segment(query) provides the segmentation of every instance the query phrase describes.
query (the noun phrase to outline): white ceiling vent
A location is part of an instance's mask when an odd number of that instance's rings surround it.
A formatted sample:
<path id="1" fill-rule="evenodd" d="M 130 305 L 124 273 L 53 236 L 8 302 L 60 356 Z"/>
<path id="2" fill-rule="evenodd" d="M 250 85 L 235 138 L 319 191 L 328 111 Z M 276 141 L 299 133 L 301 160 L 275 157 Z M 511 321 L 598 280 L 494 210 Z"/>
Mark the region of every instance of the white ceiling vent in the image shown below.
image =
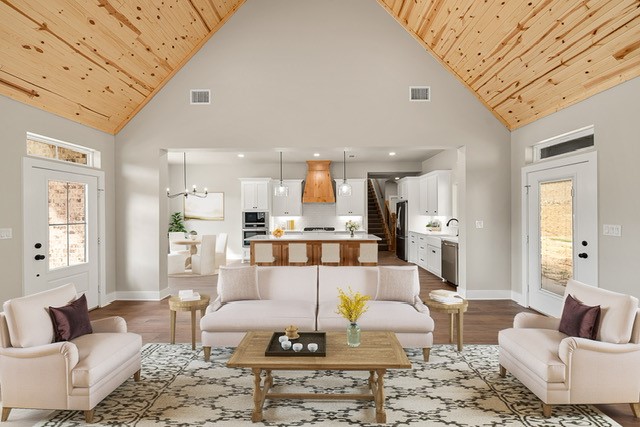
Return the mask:
<path id="1" fill-rule="evenodd" d="M 410 86 L 410 101 L 422 102 L 426 102 L 430 101 L 430 87 L 426 86 Z"/>
<path id="2" fill-rule="evenodd" d="M 194 105 L 197 104 L 199 105 L 204 104 L 210 104 L 210 89 L 194 89 L 190 91 L 190 104 Z"/>

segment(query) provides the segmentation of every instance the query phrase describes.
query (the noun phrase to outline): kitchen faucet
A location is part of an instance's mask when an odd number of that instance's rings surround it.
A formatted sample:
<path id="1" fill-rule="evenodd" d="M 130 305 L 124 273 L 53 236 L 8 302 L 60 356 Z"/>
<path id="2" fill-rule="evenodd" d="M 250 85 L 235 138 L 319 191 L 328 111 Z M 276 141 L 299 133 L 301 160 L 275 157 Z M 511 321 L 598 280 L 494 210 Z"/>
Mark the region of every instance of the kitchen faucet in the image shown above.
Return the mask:
<path id="1" fill-rule="evenodd" d="M 459 234 L 459 228 L 458 230 L 459 222 L 456 218 L 451 218 L 451 219 L 447 221 L 446 225 L 447 227 L 449 226 L 451 222 L 455 220 L 458 225 L 456 227 L 456 236 L 460 235 Z"/>

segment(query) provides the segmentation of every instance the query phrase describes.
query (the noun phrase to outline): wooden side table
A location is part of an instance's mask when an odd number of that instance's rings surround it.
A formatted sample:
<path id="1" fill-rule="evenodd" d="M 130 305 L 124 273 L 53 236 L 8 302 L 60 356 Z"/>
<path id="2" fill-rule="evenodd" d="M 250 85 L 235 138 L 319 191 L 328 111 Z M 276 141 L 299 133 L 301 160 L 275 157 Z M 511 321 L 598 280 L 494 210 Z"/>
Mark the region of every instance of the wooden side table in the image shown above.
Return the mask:
<path id="1" fill-rule="evenodd" d="M 468 301 L 462 298 L 460 303 L 447 304 L 435 301 L 430 298 L 423 302 L 428 306 L 430 310 L 442 312 L 450 314 L 450 342 L 453 342 L 454 328 L 454 324 L 457 323 L 457 344 L 458 351 L 462 351 L 463 347 L 463 313 L 467 311 L 468 305 Z M 455 321 L 457 316 L 457 322 Z"/>
<path id="2" fill-rule="evenodd" d="M 205 311 L 210 301 L 210 296 L 202 294 L 200 300 L 192 301 L 183 301 L 177 296 L 171 296 L 169 299 L 170 319 L 171 337 L 171 344 L 175 344 L 175 337 L 176 315 L 177 311 L 191 311 L 191 325 L 192 345 L 192 349 L 195 350 L 195 330 L 196 310 L 201 310 L 201 316 L 205 316 Z"/>

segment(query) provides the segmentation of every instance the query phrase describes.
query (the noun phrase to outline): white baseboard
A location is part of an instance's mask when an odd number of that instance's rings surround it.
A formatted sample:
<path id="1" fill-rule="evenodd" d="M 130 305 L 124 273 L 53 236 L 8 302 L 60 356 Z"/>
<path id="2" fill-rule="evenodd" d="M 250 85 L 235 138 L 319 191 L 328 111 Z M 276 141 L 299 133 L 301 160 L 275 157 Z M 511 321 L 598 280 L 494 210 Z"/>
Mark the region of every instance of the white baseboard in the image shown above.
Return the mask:
<path id="1" fill-rule="evenodd" d="M 526 307 L 525 304 L 525 300 L 524 296 L 521 292 L 511 291 L 511 299 L 515 302 L 521 306 Z"/>
<path id="2" fill-rule="evenodd" d="M 468 290 L 467 288 L 465 298 L 469 300 L 512 300 L 512 290 Z"/>
<path id="3" fill-rule="evenodd" d="M 104 307 L 110 304 L 116 300 L 116 292 L 113 292 L 106 294 L 102 305 L 100 306 Z"/>
<path id="4" fill-rule="evenodd" d="M 160 291 L 119 291 L 115 293 L 115 300 L 128 301 L 159 301 L 169 296 L 170 294 L 170 290 L 168 287 Z"/>

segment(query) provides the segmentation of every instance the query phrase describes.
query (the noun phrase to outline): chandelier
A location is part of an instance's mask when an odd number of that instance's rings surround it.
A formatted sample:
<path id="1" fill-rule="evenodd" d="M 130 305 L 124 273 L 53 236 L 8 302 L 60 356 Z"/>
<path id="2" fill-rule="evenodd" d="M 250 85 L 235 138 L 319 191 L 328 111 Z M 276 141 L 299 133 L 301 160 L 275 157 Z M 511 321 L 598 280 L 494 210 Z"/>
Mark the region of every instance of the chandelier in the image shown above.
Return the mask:
<path id="1" fill-rule="evenodd" d="M 204 193 L 198 193 L 196 185 L 193 185 L 191 192 L 187 189 L 186 156 L 186 152 L 183 152 L 183 167 L 184 191 L 172 194 L 170 192 L 170 188 L 166 189 L 167 193 L 167 197 L 171 198 L 175 198 L 181 196 L 186 198 L 190 196 L 194 196 L 200 198 L 206 198 L 208 194 L 207 188 L 204 188 Z"/>

